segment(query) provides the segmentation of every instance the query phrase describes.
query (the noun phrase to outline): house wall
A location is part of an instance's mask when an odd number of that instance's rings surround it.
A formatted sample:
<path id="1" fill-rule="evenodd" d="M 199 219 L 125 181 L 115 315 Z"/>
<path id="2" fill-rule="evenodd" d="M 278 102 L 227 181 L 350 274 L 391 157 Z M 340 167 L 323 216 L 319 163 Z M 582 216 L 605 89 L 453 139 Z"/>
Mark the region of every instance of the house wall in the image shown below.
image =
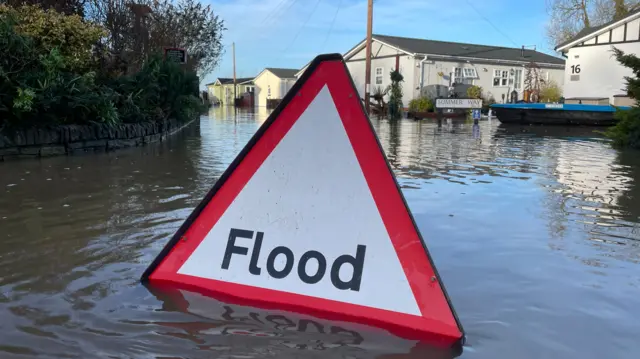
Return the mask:
<path id="1" fill-rule="evenodd" d="M 218 87 L 213 85 L 208 85 L 207 88 L 209 99 L 210 101 L 214 102 L 215 100 L 219 100 L 219 98 L 216 91 Z"/>
<path id="2" fill-rule="evenodd" d="M 510 93 L 515 89 L 519 94 L 518 99 L 523 99 L 524 81 L 526 74 L 526 70 L 523 65 L 509 65 L 484 62 L 448 61 L 435 60 L 431 61 L 427 60 L 424 71 L 424 86 L 431 85 L 440 85 L 449 86 L 451 77 L 456 67 L 465 68 L 474 68 L 478 77 L 471 80 L 471 84 L 482 87 L 484 97 L 492 97 L 499 103 L 503 103 L 502 94 L 506 95 L 504 101 L 508 101 Z M 541 66 L 539 73 L 540 78 L 546 81 L 554 81 L 561 89 L 564 82 L 564 69 L 558 68 L 545 67 Z M 507 84 L 503 85 L 502 79 L 499 85 L 494 86 L 494 71 L 508 71 Z M 517 80 L 515 70 L 521 70 L 521 75 Z M 510 74 L 513 69 L 514 74 Z M 418 77 L 418 87 L 419 85 L 419 75 Z M 439 73 L 443 73 L 442 77 Z"/>
<path id="3" fill-rule="evenodd" d="M 632 76 L 632 71 L 624 66 L 620 65 L 612 55 L 611 51 L 612 45 L 607 44 L 603 45 L 571 48 L 567 55 L 568 57 L 564 75 L 565 79 L 565 92 L 564 94 L 566 98 L 577 97 L 607 97 L 612 104 L 613 96 L 617 94 L 624 94 L 625 83 L 624 76 Z M 640 53 L 640 42 L 635 42 L 631 43 L 616 44 L 615 47 L 627 53 Z"/>
<path id="4" fill-rule="evenodd" d="M 420 63 L 423 58 L 416 58 L 389 46 L 380 43 L 374 40 L 372 48 L 371 75 L 371 94 L 375 92 L 376 86 L 387 87 L 390 83 L 389 73 L 395 68 L 396 60 L 395 56 L 400 53 L 400 71 L 404 78 L 402 85 L 403 91 L 403 103 L 406 108 L 411 100 L 421 95 L 421 78 L 423 87 L 430 85 L 437 85 L 450 86 L 450 75 L 456 67 L 474 67 L 479 78 L 473 79 L 472 84 L 481 86 L 486 97 L 493 96 L 496 102 L 502 102 L 502 94 L 505 94 L 505 102 L 509 100 L 508 95 L 514 88 L 516 81 L 515 74 L 511 75 L 511 70 L 521 69 L 522 71 L 519 81 L 518 98 L 522 100 L 526 70 L 523 65 L 509 65 L 484 62 L 469 62 L 436 60 L 426 59 L 423 70 Z M 360 97 L 364 99 L 365 69 L 365 49 L 363 48 L 354 54 L 347 62 L 347 66 L 358 90 Z M 551 67 L 540 65 L 540 79 L 553 80 L 561 89 L 565 81 L 564 69 L 560 67 Z M 505 86 L 501 84 L 497 86 L 493 85 L 494 70 L 509 71 L 508 81 Z M 383 68 L 383 85 L 376 85 L 376 70 L 379 66 Z M 442 72 L 443 76 L 438 75 Z"/>
<path id="5" fill-rule="evenodd" d="M 263 107 L 267 105 L 266 104 L 268 98 L 274 98 L 275 89 L 279 83 L 279 79 L 269 71 L 263 71 L 259 76 L 254 79 L 255 89 L 255 106 Z"/>
<path id="6" fill-rule="evenodd" d="M 624 77 L 632 75 L 632 71 L 618 63 L 611 51 L 613 46 L 627 53 L 632 53 L 636 54 L 640 52 L 640 19 L 635 19 L 603 33 L 594 33 L 593 36 L 565 52 L 567 59 L 564 76 L 565 86 L 564 94 L 566 98 L 579 97 L 602 97 L 609 98 L 609 102 L 613 103 L 615 95 L 624 94 L 625 82 Z"/>
<path id="7" fill-rule="evenodd" d="M 285 78 L 287 79 L 283 79 L 280 81 L 279 92 L 279 98 L 284 98 L 284 97 L 293 86 L 295 83 L 297 79 L 295 78 Z"/>
<path id="8" fill-rule="evenodd" d="M 400 73 L 405 77 L 402 83 L 403 97 L 403 105 L 407 108 L 409 101 L 414 97 L 414 79 L 415 73 L 414 66 L 415 60 L 405 53 L 373 40 L 372 50 L 371 71 L 371 85 L 370 92 L 372 96 L 378 86 L 383 90 L 391 84 L 390 75 L 391 71 L 395 70 L 396 64 L 396 56 L 399 56 L 399 67 Z M 365 65 L 366 51 L 364 47 L 346 62 L 348 69 L 358 91 L 360 98 L 364 98 L 365 94 L 365 85 L 366 63 Z M 376 72 L 378 68 L 382 68 L 382 84 L 376 84 Z M 388 102 L 388 94 L 384 99 Z"/>
<path id="9" fill-rule="evenodd" d="M 291 78 L 281 79 L 269 71 L 264 71 L 259 76 L 254 79 L 255 89 L 255 106 L 267 106 L 267 99 L 282 99 L 291 88 L 297 79 Z"/>

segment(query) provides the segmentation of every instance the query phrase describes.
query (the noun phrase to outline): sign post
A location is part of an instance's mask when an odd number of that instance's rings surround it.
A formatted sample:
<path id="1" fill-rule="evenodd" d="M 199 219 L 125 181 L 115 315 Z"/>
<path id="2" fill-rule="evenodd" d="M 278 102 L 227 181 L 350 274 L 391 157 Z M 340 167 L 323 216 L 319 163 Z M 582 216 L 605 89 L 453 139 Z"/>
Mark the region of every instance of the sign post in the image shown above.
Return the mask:
<path id="1" fill-rule="evenodd" d="M 382 327 L 401 336 L 447 347 L 462 345 L 464 333 L 419 230 L 412 216 L 341 55 L 332 54 L 315 57 L 304 73 L 173 237 L 143 274 L 142 281 L 151 285 L 171 286 L 196 291 L 209 296 L 231 298 L 253 306 L 282 309 Z"/>
<path id="2" fill-rule="evenodd" d="M 467 98 L 437 98 L 435 106 L 437 110 L 438 121 L 439 125 L 441 122 L 444 110 L 461 109 L 467 110 L 472 108 L 472 116 L 475 124 L 476 122 L 476 125 L 481 117 L 480 110 L 483 104 L 483 99 Z"/>

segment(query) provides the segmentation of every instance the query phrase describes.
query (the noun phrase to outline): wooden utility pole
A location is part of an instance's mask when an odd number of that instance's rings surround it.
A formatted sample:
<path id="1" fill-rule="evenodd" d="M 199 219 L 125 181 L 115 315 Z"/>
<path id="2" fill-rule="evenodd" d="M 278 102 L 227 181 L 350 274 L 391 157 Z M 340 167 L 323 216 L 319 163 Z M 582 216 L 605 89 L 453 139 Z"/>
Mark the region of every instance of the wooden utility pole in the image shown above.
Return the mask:
<path id="1" fill-rule="evenodd" d="M 365 109 L 368 115 L 370 111 L 370 97 L 371 75 L 371 65 L 372 29 L 373 7 L 373 0 L 368 0 L 367 28 L 366 51 L 366 59 L 365 66 L 366 70 L 365 79 Z"/>
<path id="2" fill-rule="evenodd" d="M 233 75 L 234 93 L 234 107 L 237 96 L 236 91 L 236 72 L 235 53 L 235 42 L 232 43 L 233 51 Z"/>

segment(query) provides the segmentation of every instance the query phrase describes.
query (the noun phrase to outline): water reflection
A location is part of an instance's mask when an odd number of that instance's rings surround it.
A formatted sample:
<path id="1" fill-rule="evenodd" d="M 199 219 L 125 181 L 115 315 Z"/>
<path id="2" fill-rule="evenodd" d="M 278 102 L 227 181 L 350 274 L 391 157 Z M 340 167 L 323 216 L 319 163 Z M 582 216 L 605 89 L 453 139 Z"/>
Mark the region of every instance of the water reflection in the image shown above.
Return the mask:
<path id="1" fill-rule="evenodd" d="M 305 357 L 360 358 L 443 358 L 452 358 L 460 354 L 450 350 L 440 349 L 412 340 L 402 339 L 382 330 L 357 324 L 323 320 L 318 318 L 277 310 L 267 310 L 233 304 L 185 290 L 162 288 L 151 286 L 147 288 L 162 302 L 162 312 L 175 312 L 187 314 L 178 321 L 152 322 L 165 328 L 161 334 L 190 340 L 201 349 L 213 349 L 220 352 L 222 346 L 228 354 L 219 357 L 259 357 L 296 358 L 304 353 Z"/>
<path id="2" fill-rule="evenodd" d="M 528 358 L 551 357 L 578 358 L 639 357 L 637 341 L 640 279 L 639 271 L 640 161 L 639 152 L 612 150 L 601 136 L 588 128 L 568 127 L 505 126 L 494 120 L 474 122 L 463 120 L 371 120 L 469 337 L 462 358 Z M 334 345 L 345 338 L 331 336 L 330 331 L 304 334 L 265 322 L 266 312 L 258 312 L 261 323 L 241 321 L 255 311 L 251 308 L 235 307 L 232 321 L 179 309 L 166 298 L 156 297 L 138 283 L 139 276 L 267 117 L 269 111 L 214 108 L 197 125 L 159 144 L 115 152 L 0 163 L 0 358 L 8 357 L 165 357 L 333 357 L 415 357 L 432 355 L 419 346 L 377 337 L 363 345 Z"/>

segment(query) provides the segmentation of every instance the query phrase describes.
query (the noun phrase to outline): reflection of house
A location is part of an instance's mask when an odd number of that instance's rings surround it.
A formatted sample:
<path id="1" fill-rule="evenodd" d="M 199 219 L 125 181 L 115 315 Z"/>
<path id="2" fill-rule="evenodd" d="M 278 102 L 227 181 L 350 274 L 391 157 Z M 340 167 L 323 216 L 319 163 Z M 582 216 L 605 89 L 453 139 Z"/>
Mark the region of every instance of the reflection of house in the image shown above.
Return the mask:
<path id="1" fill-rule="evenodd" d="M 638 54 L 640 50 L 640 9 L 636 9 L 620 20 L 610 22 L 600 26 L 584 29 L 574 37 L 565 42 L 558 45 L 555 49 L 568 58 L 565 70 L 564 90 L 566 99 L 577 97 L 584 98 L 604 98 L 605 102 L 622 105 L 632 104 L 624 92 L 625 84 L 624 76 L 632 75 L 631 70 L 619 64 L 611 52 L 613 46 L 627 53 Z"/>
<path id="2" fill-rule="evenodd" d="M 234 91 L 233 78 L 219 78 L 214 82 L 206 85 L 209 93 L 209 98 L 212 103 L 220 103 L 224 105 L 233 105 Z M 236 96 L 241 97 L 243 93 L 254 91 L 254 87 L 253 78 L 236 78 Z"/>
<path id="3" fill-rule="evenodd" d="M 403 102 L 406 107 L 409 101 L 423 93 L 446 96 L 449 86 L 457 84 L 482 86 L 485 96 L 493 96 L 498 102 L 502 102 L 502 94 L 508 99 L 507 94 L 516 89 L 522 97 L 526 72 L 524 66 L 533 61 L 540 67 L 539 77 L 543 80 L 553 80 L 561 87 L 563 83 L 564 65 L 565 60 L 539 52 L 527 49 L 459 43 L 380 35 L 373 35 L 371 70 L 371 94 L 375 93 L 376 87 L 384 88 L 390 85 L 390 72 L 396 69 L 396 60 L 400 71 L 404 77 L 403 88 Z M 361 97 L 364 97 L 365 71 L 365 39 L 343 55 Z M 301 76 L 303 70 L 296 75 Z"/>
<path id="4" fill-rule="evenodd" d="M 270 68 L 265 68 L 259 75 L 255 77 L 254 81 L 256 89 L 256 106 L 267 106 L 267 99 L 282 99 L 287 92 L 292 87 L 296 80 L 295 74 L 299 71 L 296 69 Z"/>

